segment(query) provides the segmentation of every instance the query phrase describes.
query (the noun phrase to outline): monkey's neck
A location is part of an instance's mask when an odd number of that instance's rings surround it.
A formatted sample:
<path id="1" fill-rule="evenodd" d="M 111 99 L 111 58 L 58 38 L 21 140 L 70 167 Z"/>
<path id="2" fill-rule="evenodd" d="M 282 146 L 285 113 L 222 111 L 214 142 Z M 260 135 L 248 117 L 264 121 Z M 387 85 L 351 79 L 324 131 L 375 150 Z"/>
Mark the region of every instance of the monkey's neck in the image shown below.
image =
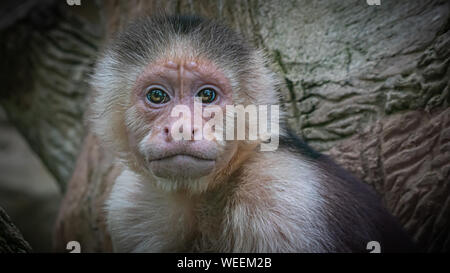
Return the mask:
<path id="1" fill-rule="evenodd" d="M 225 167 L 218 171 L 210 177 L 208 182 L 210 186 L 209 189 L 213 189 L 222 184 L 227 184 L 228 180 L 232 179 L 234 173 L 240 169 L 246 161 L 247 161 L 257 154 L 258 143 L 252 144 L 244 143 L 246 144 L 239 144 L 235 153 L 231 159 Z"/>

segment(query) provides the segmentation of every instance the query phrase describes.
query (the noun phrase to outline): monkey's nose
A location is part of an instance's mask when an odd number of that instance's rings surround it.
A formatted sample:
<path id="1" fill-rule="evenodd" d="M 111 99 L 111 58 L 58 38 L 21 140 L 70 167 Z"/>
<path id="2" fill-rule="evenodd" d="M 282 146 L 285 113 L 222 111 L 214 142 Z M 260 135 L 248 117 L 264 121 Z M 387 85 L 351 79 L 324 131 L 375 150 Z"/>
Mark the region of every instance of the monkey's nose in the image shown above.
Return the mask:
<path id="1" fill-rule="evenodd" d="M 169 126 L 165 126 L 163 130 L 164 137 L 167 142 L 170 142 L 174 140 L 171 133 L 171 129 Z M 197 132 L 200 132 L 200 128 L 196 127 L 194 127 L 191 131 L 190 138 L 188 139 L 184 139 L 184 138 L 181 140 L 195 140 L 195 135 L 199 133 Z M 179 128 L 181 134 L 183 132 L 181 131 L 185 128 Z"/>
<path id="2" fill-rule="evenodd" d="M 197 132 L 200 132 L 200 128 L 194 126 L 191 133 L 191 139 L 192 141 L 195 140 L 195 135 L 199 133 Z"/>

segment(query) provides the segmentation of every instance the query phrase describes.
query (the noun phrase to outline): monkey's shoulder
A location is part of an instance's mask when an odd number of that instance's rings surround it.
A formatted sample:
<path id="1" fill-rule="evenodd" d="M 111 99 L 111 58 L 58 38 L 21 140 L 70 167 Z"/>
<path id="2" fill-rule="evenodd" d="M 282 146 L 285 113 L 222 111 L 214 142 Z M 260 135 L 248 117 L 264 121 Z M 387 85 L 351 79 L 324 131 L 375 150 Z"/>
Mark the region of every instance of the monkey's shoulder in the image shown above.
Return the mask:
<path id="1" fill-rule="evenodd" d="M 270 204 L 270 208 L 259 207 L 278 213 L 279 218 L 299 228 L 298 233 L 315 239 L 314 243 L 319 244 L 323 247 L 320 251 L 352 251 L 365 252 L 367 242 L 376 241 L 381 243 L 385 252 L 391 251 L 395 252 L 416 251 L 415 247 L 410 239 L 402 229 L 399 223 L 386 209 L 378 195 L 370 186 L 356 178 L 353 174 L 338 165 L 328 157 L 314 150 L 295 136 L 289 139 L 280 139 L 280 148 L 273 152 L 263 152 L 252 161 L 244 172 L 244 180 L 249 184 L 242 191 L 252 198 L 259 200 L 264 200 L 264 204 Z M 323 233 L 319 236 L 314 235 L 315 232 Z M 272 204 L 266 200 L 273 200 Z"/>

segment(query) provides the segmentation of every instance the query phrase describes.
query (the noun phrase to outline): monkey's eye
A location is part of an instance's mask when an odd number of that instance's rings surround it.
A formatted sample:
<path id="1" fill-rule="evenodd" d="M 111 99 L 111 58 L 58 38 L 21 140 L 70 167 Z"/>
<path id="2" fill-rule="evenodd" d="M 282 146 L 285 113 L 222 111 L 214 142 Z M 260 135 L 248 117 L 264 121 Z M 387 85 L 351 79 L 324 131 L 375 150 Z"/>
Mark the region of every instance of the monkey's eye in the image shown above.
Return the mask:
<path id="1" fill-rule="evenodd" d="M 198 92 L 196 96 L 201 98 L 202 102 L 203 103 L 208 104 L 214 102 L 216 98 L 216 92 L 214 89 L 210 88 L 204 88 Z"/>
<path id="2" fill-rule="evenodd" d="M 146 95 L 147 100 L 152 103 L 157 104 L 162 104 L 167 103 L 170 99 L 167 93 L 160 89 L 156 88 L 149 90 Z"/>

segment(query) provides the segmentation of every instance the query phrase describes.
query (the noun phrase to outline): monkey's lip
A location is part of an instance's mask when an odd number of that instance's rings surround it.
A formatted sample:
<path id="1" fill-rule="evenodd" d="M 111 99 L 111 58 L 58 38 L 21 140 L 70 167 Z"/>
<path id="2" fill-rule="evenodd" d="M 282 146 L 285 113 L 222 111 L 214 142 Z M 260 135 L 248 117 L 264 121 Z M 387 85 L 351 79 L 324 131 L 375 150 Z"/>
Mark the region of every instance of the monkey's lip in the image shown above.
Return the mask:
<path id="1" fill-rule="evenodd" d="M 214 161 L 216 160 L 211 158 L 199 157 L 201 156 L 185 153 L 181 153 L 179 154 L 175 154 L 162 157 L 153 159 L 154 160 L 150 160 L 150 162 L 153 161 L 160 161 L 177 159 L 181 159 L 192 160 L 192 159 L 200 161 Z"/>
<path id="2" fill-rule="evenodd" d="M 176 154 L 165 157 L 160 158 L 149 162 L 149 167 L 157 177 L 170 178 L 198 178 L 210 174 L 213 170 L 217 161 L 211 159 L 207 159 L 190 154 Z"/>

